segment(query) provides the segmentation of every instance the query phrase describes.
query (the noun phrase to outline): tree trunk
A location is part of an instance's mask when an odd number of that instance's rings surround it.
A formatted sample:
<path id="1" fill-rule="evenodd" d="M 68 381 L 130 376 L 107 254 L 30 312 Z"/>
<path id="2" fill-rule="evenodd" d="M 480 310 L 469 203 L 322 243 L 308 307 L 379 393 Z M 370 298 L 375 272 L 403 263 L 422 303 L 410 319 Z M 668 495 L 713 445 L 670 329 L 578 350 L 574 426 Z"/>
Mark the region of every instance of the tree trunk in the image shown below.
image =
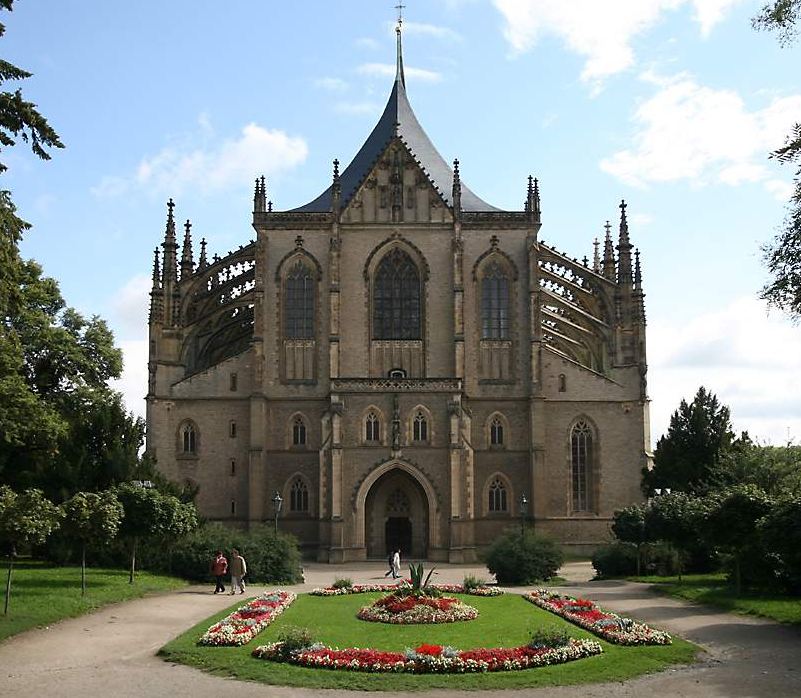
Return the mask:
<path id="1" fill-rule="evenodd" d="M 82 598 L 86 593 L 86 543 L 82 541 L 82 552 L 81 575 L 81 592 Z"/>
<path id="2" fill-rule="evenodd" d="M 13 557 L 14 553 L 12 552 L 9 557 L 7 578 L 5 596 L 4 615 L 8 614 L 9 603 L 10 599 L 11 587 L 12 572 L 13 566 Z"/>
<path id="3" fill-rule="evenodd" d="M 136 558 L 137 538 L 135 537 L 133 538 L 132 553 L 131 568 L 130 570 L 129 583 L 132 584 L 134 583 L 135 567 L 136 562 Z"/>

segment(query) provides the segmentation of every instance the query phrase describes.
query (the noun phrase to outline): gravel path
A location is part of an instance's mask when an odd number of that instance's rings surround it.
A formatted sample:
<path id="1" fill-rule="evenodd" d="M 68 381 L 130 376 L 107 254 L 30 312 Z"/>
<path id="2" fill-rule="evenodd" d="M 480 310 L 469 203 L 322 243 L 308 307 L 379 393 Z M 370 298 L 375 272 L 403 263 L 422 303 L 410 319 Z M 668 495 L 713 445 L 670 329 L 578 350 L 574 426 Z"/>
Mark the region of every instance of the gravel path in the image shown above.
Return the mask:
<path id="1" fill-rule="evenodd" d="M 232 693 L 239 697 L 311 698 L 323 693 L 327 698 L 366 697 L 363 692 L 309 690 L 266 686 L 215 677 L 184 666 L 168 664 L 154 656 L 159 647 L 195 623 L 230 604 L 231 596 L 211 594 L 211 586 L 191 588 L 109 607 L 89 615 L 25 633 L 0 645 L 0 695 L 25 698 L 169 696 L 173 698 L 216 698 Z M 473 693 L 434 691 L 426 695 L 448 698 L 458 695 L 575 698 L 639 697 L 650 695 L 714 698 L 786 697 L 801 696 L 801 631 L 758 619 L 722 613 L 653 594 L 644 585 L 624 582 L 588 582 L 591 572 L 588 563 L 568 563 L 559 574 L 570 581 L 564 592 L 586 595 L 606 607 L 628 613 L 702 645 L 707 650 L 700 663 L 621 683 L 546 689 Z M 382 581 L 384 569 L 378 562 L 342 566 L 308 565 L 305 584 L 290 588 L 299 592 L 332 582 L 334 576 L 350 576 L 355 582 Z M 467 572 L 486 577 L 486 569 L 466 566 L 444 565 L 438 569 L 437 582 L 459 582 Z M 394 693 L 393 697 L 422 695 Z"/>

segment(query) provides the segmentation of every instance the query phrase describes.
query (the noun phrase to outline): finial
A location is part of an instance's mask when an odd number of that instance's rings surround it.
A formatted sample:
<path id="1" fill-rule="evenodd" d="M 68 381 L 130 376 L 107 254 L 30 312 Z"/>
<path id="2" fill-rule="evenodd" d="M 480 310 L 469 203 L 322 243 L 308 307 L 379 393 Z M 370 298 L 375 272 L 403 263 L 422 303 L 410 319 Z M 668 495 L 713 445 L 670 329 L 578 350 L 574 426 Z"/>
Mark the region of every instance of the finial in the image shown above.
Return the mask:
<path id="1" fill-rule="evenodd" d="M 269 213 L 271 213 L 273 209 L 273 203 L 272 201 L 268 201 L 268 205 L 267 209 Z"/>
<path id="2" fill-rule="evenodd" d="M 605 237 L 602 270 L 603 276 L 614 282 L 616 275 L 616 266 L 615 262 L 614 251 L 611 234 L 611 223 L 607 220 L 605 224 Z"/>
<path id="3" fill-rule="evenodd" d="M 253 207 L 253 212 L 264 212 L 266 207 L 266 181 L 263 175 L 256 178 Z"/>
<path id="4" fill-rule="evenodd" d="M 400 3 L 396 8 L 398 11 L 398 20 L 396 28 L 397 42 L 396 73 L 396 83 L 400 82 L 403 87 L 405 87 L 405 80 L 403 67 L 402 50 L 402 43 L 401 39 L 402 31 L 402 23 L 403 21 L 402 10 L 406 7 Z"/>
<path id="5" fill-rule="evenodd" d="M 641 290 L 642 279 L 640 259 L 640 253 L 637 247 L 635 250 L 635 262 L 634 285 L 636 290 Z"/>
<path id="6" fill-rule="evenodd" d="M 154 257 L 153 272 L 152 276 L 153 284 L 152 288 L 155 290 L 159 289 L 160 285 L 159 253 L 158 246 L 154 251 Z"/>
<path id="7" fill-rule="evenodd" d="M 172 198 L 170 198 L 167 203 L 168 213 L 166 227 L 166 237 L 168 238 L 172 237 L 174 239 L 175 230 L 174 215 L 173 213 L 175 205 Z"/>
<path id="8" fill-rule="evenodd" d="M 453 159 L 453 173 L 452 196 L 452 203 L 455 216 L 458 220 L 461 216 L 461 194 L 462 192 L 458 159 Z"/>
<path id="9" fill-rule="evenodd" d="M 534 189 L 535 213 L 540 214 L 540 196 L 538 180 L 537 178 L 534 178 Z"/>
<path id="10" fill-rule="evenodd" d="M 199 269 L 205 268 L 208 264 L 206 253 L 206 249 L 207 243 L 205 238 L 202 238 L 200 244 L 201 251 L 198 266 Z"/>
<path id="11" fill-rule="evenodd" d="M 339 168 L 339 161 L 338 159 L 334 159 L 333 164 L 333 178 L 336 183 L 339 179 L 340 177 Z"/>
<path id="12" fill-rule="evenodd" d="M 191 233 L 190 233 L 192 225 L 189 219 L 187 219 L 184 225 L 185 231 L 185 241 L 189 239 L 191 239 Z"/>
<path id="13" fill-rule="evenodd" d="M 597 237 L 593 241 L 594 252 L 593 257 L 593 269 L 596 273 L 600 273 L 600 255 L 599 251 L 600 243 Z"/>
<path id="14" fill-rule="evenodd" d="M 459 167 L 459 162 L 458 158 L 453 160 L 454 177 L 458 180 L 460 176 Z"/>

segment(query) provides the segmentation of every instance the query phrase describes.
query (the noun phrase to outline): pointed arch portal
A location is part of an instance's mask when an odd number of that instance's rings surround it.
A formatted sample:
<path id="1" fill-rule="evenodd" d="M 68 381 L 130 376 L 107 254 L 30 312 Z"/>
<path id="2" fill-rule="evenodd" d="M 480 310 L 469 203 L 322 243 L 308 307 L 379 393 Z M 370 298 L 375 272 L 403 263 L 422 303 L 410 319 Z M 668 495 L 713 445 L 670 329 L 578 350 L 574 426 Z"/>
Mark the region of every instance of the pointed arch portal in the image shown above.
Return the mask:
<path id="1" fill-rule="evenodd" d="M 367 558 L 385 558 L 391 549 L 400 548 L 402 559 L 423 559 L 427 557 L 429 548 L 435 545 L 436 517 L 436 498 L 431 484 L 417 468 L 401 461 L 397 461 L 381 465 L 364 480 L 356 496 L 356 527 L 357 545 L 365 546 Z"/>

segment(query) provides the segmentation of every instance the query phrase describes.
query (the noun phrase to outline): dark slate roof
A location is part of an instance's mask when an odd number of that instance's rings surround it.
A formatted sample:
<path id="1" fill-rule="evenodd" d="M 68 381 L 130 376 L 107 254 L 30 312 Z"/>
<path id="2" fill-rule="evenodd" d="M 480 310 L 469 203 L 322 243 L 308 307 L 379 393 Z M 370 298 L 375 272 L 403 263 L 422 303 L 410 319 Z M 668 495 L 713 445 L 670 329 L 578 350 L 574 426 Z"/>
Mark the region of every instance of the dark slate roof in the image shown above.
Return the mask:
<path id="1" fill-rule="evenodd" d="M 386 147 L 396 136 L 401 139 L 418 162 L 447 205 L 452 206 L 453 171 L 437 150 L 419 123 L 407 98 L 399 35 L 398 40 L 398 55 L 396 79 L 384 111 L 377 124 L 357 154 L 340 176 L 341 196 L 341 205 L 344 209 L 367 177 Z M 479 198 L 461 182 L 461 206 L 463 211 L 485 212 L 500 210 Z M 331 210 L 332 188 L 330 187 L 314 200 L 292 211 L 296 212 L 326 212 Z"/>

